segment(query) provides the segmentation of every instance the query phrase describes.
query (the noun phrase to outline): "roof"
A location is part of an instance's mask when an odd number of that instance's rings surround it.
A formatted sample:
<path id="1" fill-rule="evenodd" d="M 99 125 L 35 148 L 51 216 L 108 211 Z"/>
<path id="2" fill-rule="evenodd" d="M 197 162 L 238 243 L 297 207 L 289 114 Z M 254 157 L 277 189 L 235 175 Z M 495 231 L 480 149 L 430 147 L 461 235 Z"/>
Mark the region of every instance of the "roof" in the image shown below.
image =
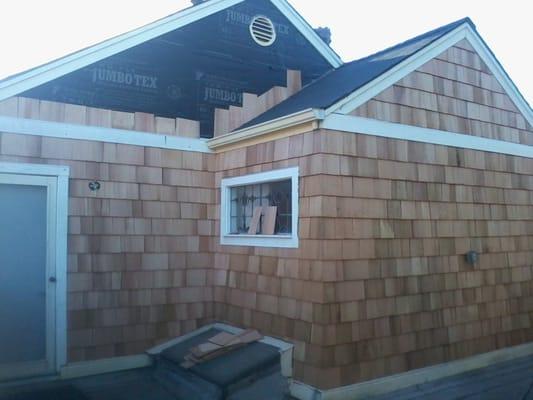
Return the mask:
<path id="1" fill-rule="evenodd" d="M 0 81 L 0 101 L 16 95 L 102 60 L 167 33 L 185 26 L 247 0 L 210 0 L 195 6 L 189 7 L 176 13 L 134 30 L 37 67 L 18 74 L 13 75 Z M 324 42 L 307 22 L 295 10 L 286 0 L 268 0 L 284 14 L 287 18 L 317 50 L 332 67 L 338 67 L 343 64 L 341 58 Z"/>
<path id="2" fill-rule="evenodd" d="M 468 24 L 475 29 L 473 22 L 468 18 L 464 18 L 426 33 L 394 46 L 364 58 L 347 63 L 306 86 L 302 90 L 286 100 L 242 126 L 241 129 L 267 122 L 308 109 L 326 109 L 343 99 L 358 89 L 382 75 L 387 71 L 462 25 Z"/>

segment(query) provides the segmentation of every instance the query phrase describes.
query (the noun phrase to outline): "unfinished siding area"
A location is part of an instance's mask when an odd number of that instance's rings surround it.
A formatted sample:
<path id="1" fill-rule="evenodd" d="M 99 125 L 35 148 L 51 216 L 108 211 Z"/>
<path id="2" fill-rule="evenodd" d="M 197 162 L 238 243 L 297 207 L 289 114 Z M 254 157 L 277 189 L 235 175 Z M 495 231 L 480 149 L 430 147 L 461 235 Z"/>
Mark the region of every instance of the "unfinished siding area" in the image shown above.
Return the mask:
<path id="1" fill-rule="evenodd" d="M 209 237 L 214 234 L 214 222 L 207 218 L 208 207 L 215 203 L 214 174 L 207 170 L 212 155 L 92 141 L 60 139 L 0 132 L 0 162 L 65 165 L 70 167 L 69 221 L 68 228 L 68 334 L 68 363 L 142 353 L 151 346 L 195 329 L 214 318 L 211 264 L 215 255 L 209 251 Z M 101 186 L 99 190 L 91 191 L 89 183 L 97 180 Z"/>

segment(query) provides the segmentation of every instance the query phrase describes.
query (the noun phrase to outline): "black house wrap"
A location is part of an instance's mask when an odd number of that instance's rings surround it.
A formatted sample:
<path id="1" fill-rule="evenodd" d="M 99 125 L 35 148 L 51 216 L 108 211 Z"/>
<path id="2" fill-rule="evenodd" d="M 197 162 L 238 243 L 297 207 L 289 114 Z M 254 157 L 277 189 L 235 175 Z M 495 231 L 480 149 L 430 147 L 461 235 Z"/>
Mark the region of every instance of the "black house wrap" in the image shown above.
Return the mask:
<path id="1" fill-rule="evenodd" d="M 214 108 L 226 108 L 232 105 L 242 105 L 242 92 L 261 94 L 277 85 L 286 86 L 286 69 L 302 70 L 303 85 L 310 83 L 332 68 L 320 54 L 276 7 L 266 0 L 250 0 L 219 12 L 176 30 L 26 92 L 23 96 L 55 101 L 130 112 L 140 111 L 171 118 L 178 117 L 201 121 L 202 137 L 210 137 L 213 133 Z M 250 33 L 249 26 L 253 18 L 259 15 L 266 16 L 273 22 L 276 32 L 276 40 L 271 46 L 261 46 L 254 41 Z"/>

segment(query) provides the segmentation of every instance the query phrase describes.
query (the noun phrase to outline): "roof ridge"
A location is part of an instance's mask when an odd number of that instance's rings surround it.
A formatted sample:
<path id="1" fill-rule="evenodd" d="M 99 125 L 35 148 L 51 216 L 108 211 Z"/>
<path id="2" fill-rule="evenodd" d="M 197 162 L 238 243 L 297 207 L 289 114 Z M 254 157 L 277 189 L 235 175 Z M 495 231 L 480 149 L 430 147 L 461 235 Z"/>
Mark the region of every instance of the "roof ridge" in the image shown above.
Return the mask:
<path id="1" fill-rule="evenodd" d="M 397 48 L 419 40 L 425 36 L 429 36 L 441 30 L 443 31 L 447 31 L 453 26 L 459 26 L 464 23 L 468 23 L 475 28 L 475 25 L 472 20 L 468 17 L 463 18 L 455 21 L 431 30 L 424 33 L 408 39 L 402 42 L 396 44 L 372 54 L 366 56 L 362 58 L 350 61 L 345 63 L 339 67 L 330 70 L 316 79 L 303 86 L 300 91 L 326 78 L 330 75 L 343 68 L 348 67 L 358 62 L 361 62 L 385 53 Z M 430 45 L 433 41 L 424 46 L 425 47 Z M 438 41 L 438 37 L 434 39 Z M 296 96 L 299 92 L 295 94 Z"/>
<path id="2" fill-rule="evenodd" d="M 378 75 L 382 75 L 406 58 L 410 57 L 422 50 L 460 26 L 466 23 L 475 28 L 474 24 L 468 16 L 411 38 L 407 40 L 360 59 L 345 63 L 338 68 L 330 70 L 317 79 L 307 84 L 298 92 L 264 113 L 260 115 L 238 128 L 239 129 L 245 128 L 265 121 L 262 119 L 272 119 L 272 114 L 276 116 L 276 111 L 282 109 L 286 104 L 297 103 L 301 98 L 305 98 L 309 91 L 312 91 L 314 87 L 320 86 L 321 82 L 326 81 L 337 74 L 344 74 L 347 70 L 349 74 L 351 68 L 369 63 L 374 59 L 380 56 L 422 41 L 426 38 L 430 40 L 408 54 L 403 55 L 394 60 L 383 70 Z M 355 90 L 354 88 L 346 88 L 338 97 L 344 97 Z M 367 80 L 361 76 L 365 81 L 359 84 L 359 87 L 370 82 L 378 76 L 369 76 Z M 332 103 L 324 106 L 310 108 L 327 108 L 338 100 L 332 100 Z M 291 114 L 297 110 L 291 110 L 285 114 Z"/>
<path id="3" fill-rule="evenodd" d="M 343 66 L 367 60 L 369 59 L 391 51 L 392 50 L 419 40 L 426 36 L 430 36 L 442 30 L 444 35 L 446 31 L 446 34 L 453 27 L 461 26 L 464 23 L 469 23 L 475 30 L 475 25 L 472 20 L 468 16 L 463 18 L 447 24 L 410 38 L 404 41 L 388 47 L 371 54 L 358 59 L 347 62 Z M 430 42 L 424 47 L 432 43 Z M 437 37 L 435 40 L 439 39 Z"/>

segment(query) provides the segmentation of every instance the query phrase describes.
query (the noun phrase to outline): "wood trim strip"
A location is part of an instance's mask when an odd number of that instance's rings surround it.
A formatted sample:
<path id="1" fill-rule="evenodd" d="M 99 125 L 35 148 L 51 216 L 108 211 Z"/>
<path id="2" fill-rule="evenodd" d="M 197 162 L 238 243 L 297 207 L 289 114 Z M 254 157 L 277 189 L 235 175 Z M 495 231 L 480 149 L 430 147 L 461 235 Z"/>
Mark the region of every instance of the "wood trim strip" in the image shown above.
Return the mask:
<path id="1" fill-rule="evenodd" d="M 495 364 L 527 356 L 533 353 L 533 343 L 503 349 L 481 354 L 463 359 L 406 372 L 353 385 L 323 391 L 297 381 L 293 381 L 290 387 L 291 395 L 300 400 L 343 400 L 363 398 L 385 394 L 414 385 L 428 382 L 456 375 Z"/>
<path id="2" fill-rule="evenodd" d="M 120 129 L 96 127 L 36 120 L 0 116 L 0 132 L 28 135 L 51 137 L 66 139 L 95 141 L 158 148 L 205 153 L 212 153 L 207 145 L 207 141 L 202 139 L 163 135 L 158 134 L 125 130 Z"/>
<path id="3" fill-rule="evenodd" d="M 356 133 L 410 141 L 477 150 L 523 157 L 533 158 L 533 146 L 526 145 L 451 132 L 413 126 L 376 120 L 372 119 L 353 116 L 337 114 L 332 114 L 320 123 L 321 128 L 325 129 Z"/>

